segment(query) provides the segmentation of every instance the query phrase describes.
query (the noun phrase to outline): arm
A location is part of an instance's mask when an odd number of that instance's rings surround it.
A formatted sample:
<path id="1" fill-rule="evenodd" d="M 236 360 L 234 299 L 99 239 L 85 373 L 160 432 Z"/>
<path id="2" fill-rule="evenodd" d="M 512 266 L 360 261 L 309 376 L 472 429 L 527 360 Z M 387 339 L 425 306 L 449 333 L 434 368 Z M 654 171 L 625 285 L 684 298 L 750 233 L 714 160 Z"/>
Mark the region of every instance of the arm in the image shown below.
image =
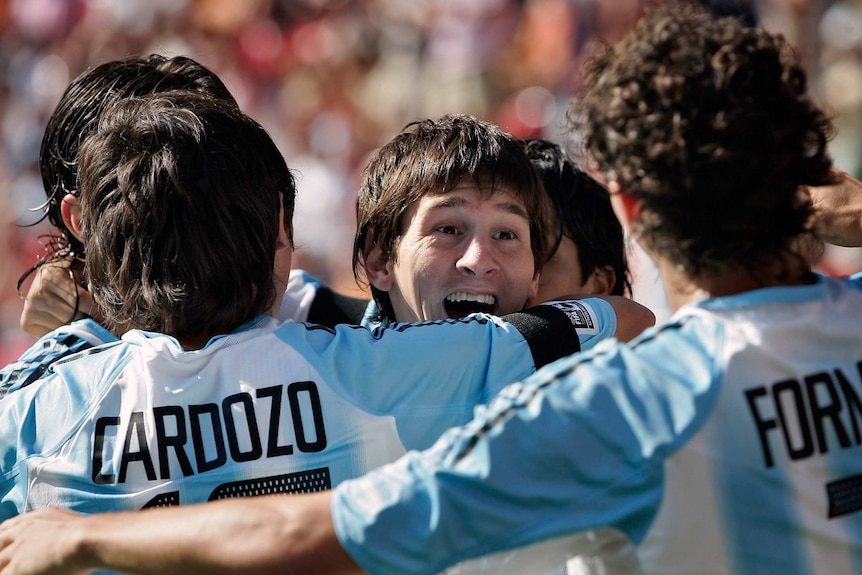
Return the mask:
<path id="1" fill-rule="evenodd" d="M 608 301 L 613 306 L 617 319 L 617 325 L 615 337 L 621 341 L 628 342 L 646 329 L 655 325 L 656 321 L 655 314 L 647 307 L 629 298 L 621 296 L 604 296 L 601 298 Z"/>
<path id="2" fill-rule="evenodd" d="M 862 246 L 862 183 L 845 172 L 838 170 L 833 170 L 835 183 L 830 185 L 806 188 L 813 202 L 814 212 L 811 222 L 812 228 L 821 240 L 837 245 L 846 246 Z"/>
<path id="3" fill-rule="evenodd" d="M 85 516 L 54 508 L 24 514 L 0 525 L 0 575 L 82 573 L 97 569 L 108 569 L 137 574 L 236 574 L 296 573 L 304 575 L 362 573 L 336 540 L 330 512 L 331 491 L 316 494 L 246 498 L 173 508 Z"/>
<path id="4" fill-rule="evenodd" d="M 35 271 L 35 276 L 25 298 L 23 311 L 20 320 L 21 327 L 28 333 L 38 338 L 61 326 L 92 314 L 94 306 L 89 292 L 76 283 L 76 273 L 70 269 L 71 260 L 66 259 L 44 264 Z"/>
<path id="5" fill-rule="evenodd" d="M 656 321 L 655 314 L 647 307 L 627 297 L 622 296 L 583 294 L 571 294 L 558 299 L 563 300 L 601 299 L 609 303 L 613 309 L 617 322 L 614 338 L 627 343 L 646 329 L 655 325 Z"/>

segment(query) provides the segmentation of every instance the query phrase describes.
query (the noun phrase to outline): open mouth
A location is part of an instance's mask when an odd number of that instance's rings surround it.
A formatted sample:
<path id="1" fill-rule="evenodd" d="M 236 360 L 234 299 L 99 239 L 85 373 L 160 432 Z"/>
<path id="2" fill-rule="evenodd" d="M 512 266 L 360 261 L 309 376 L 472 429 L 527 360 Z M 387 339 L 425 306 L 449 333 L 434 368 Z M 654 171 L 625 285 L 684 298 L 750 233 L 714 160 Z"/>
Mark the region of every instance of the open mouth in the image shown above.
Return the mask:
<path id="1" fill-rule="evenodd" d="M 471 294 L 464 292 L 455 292 L 446 297 L 443 302 L 447 315 L 451 318 L 459 318 L 464 317 L 472 313 L 482 312 L 491 314 L 495 313 L 497 306 L 496 298 L 488 294 Z"/>

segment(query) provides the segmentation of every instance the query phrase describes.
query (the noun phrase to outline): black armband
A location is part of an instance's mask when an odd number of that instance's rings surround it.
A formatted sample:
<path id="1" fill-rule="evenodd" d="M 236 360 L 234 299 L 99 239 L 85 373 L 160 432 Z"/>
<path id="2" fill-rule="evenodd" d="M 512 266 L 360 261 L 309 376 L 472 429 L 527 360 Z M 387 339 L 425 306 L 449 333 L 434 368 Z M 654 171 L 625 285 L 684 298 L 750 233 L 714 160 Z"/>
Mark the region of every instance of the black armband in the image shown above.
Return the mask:
<path id="1" fill-rule="evenodd" d="M 340 324 L 359 325 L 363 318 L 369 300 L 342 295 L 324 287 L 317 291 L 309 310 L 308 322 L 332 328 Z"/>
<path id="2" fill-rule="evenodd" d="M 530 348 L 535 366 L 539 368 L 558 359 L 580 351 L 580 341 L 576 329 L 577 322 L 563 309 L 554 305 L 539 305 L 519 312 L 505 315 L 501 318 L 516 327 L 526 340 Z"/>

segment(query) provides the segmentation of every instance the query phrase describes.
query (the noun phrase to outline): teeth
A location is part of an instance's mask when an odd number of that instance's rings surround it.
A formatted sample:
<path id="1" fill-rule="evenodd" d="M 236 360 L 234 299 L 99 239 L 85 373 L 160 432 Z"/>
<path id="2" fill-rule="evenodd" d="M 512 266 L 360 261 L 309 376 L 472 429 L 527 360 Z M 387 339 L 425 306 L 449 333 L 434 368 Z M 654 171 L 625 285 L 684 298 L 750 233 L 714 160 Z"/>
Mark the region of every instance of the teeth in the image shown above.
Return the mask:
<path id="1" fill-rule="evenodd" d="M 465 292 L 456 292 L 446 297 L 446 300 L 455 303 L 465 301 L 474 302 L 486 305 L 492 305 L 496 302 L 495 297 L 489 294 L 469 294 Z"/>

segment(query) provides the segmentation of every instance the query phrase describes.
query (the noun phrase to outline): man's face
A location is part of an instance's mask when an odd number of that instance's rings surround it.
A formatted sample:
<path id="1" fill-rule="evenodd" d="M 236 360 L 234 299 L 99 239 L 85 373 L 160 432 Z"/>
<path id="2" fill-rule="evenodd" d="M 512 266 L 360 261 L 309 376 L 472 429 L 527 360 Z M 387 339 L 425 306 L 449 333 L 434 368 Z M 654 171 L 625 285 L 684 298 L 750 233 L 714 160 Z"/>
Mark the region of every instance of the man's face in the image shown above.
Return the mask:
<path id="1" fill-rule="evenodd" d="M 479 311 L 502 315 L 522 309 L 529 297 L 535 295 L 538 284 L 531 247 L 529 219 L 524 204 L 505 188 L 499 188 L 491 195 L 481 196 L 475 183 L 466 178 L 448 193 L 425 195 L 406 210 L 402 220 L 403 234 L 396 247 L 394 258 L 386 264 L 389 281 L 388 291 L 397 321 L 414 321 L 461 317 Z"/>
<path id="2" fill-rule="evenodd" d="M 543 302 L 553 300 L 566 295 L 593 293 L 591 286 L 586 285 L 583 277 L 579 259 L 578 248 L 572 239 L 564 235 L 555 253 L 543 266 L 536 296 L 529 301 L 527 305 L 536 305 Z"/>

